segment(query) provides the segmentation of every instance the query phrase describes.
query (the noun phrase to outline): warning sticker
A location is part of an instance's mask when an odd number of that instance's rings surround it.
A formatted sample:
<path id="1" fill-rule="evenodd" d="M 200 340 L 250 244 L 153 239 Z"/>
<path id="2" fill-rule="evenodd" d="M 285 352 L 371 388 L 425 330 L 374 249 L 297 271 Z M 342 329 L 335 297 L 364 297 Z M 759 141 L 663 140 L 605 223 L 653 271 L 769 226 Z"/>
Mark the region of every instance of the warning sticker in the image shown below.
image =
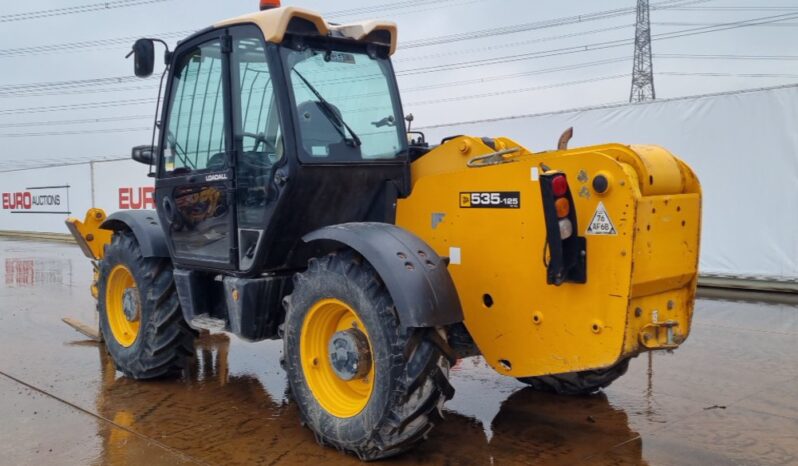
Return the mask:
<path id="1" fill-rule="evenodd" d="M 593 235 L 616 235 L 617 232 L 610 218 L 606 209 L 601 201 L 600 201 L 589 225 L 586 231 L 586 234 Z"/>

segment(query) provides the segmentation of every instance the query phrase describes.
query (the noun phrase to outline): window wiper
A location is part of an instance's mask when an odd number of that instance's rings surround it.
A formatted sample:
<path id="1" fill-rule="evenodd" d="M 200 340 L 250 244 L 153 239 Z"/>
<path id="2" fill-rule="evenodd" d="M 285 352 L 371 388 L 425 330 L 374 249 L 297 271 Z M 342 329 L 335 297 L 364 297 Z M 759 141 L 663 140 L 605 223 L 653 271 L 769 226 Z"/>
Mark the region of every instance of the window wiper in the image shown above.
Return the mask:
<path id="1" fill-rule="evenodd" d="M 324 107 L 326 111 L 324 113 L 345 141 L 349 140 L 338 125 L 344 126 L 351 136 L 351 140 L 354 142 L 355 146 L 360 147 L 362 144 L 360 139 L 347 123 L 336 113 L 333 107 L 310 83 L 306 78 L 295 69 L 291 69 L 296 73 Z"/>

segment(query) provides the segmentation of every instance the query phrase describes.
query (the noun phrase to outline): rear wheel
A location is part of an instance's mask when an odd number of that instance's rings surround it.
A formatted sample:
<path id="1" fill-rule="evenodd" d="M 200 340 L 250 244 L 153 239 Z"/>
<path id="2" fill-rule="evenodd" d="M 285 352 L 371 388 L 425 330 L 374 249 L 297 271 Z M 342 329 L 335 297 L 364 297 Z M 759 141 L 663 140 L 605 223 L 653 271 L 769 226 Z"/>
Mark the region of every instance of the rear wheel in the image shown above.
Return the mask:
<path id="1" fill-rule="evenodd" d="M 603 369 L 582 371 L 553 375 L 519 378 L 518 380 L 527 384 L 534 389 L 538 391 L 555 393 L 565 395 L 586 395 L 594 393 L 608 386 L 614 381 L 626 373 L 629 363 L 629 359 L 624 359 L 613 366 Z"/>
<path id="2" fill-rule="evenodd" d="M 100 327 L 107 349 L 117 368 L 127 376 L 138 379 L 145 379 L 177 375 L 186 367 L 193 354 L 194 331 L 184 321 L 175 289 L 170 260 L 161 258 L 144 258 L 132 232 L 116 232 L 106 249 L 100 265 L 98 282 L 99 288 L 98 303 Z"/>
<path id="3" fill-rule="evenodd" d="M 420 442 L 439 419 L 441 405 L 455 393 L 448 381 L 449 360 L 443 355 L 448 349 L 445 341 L 435 329 L 401 327 L 391 297 L 374 269 L 355 253 L 348 251 L 310 260 L 308 271 L 296 275 L 293 293 L 285 299 L 286 319 L 283 328 L 285 366 L 292 395 L 305 422 L 320 443 L 356 454 L 363 460 L 373 460 L 398 454 Z"/>

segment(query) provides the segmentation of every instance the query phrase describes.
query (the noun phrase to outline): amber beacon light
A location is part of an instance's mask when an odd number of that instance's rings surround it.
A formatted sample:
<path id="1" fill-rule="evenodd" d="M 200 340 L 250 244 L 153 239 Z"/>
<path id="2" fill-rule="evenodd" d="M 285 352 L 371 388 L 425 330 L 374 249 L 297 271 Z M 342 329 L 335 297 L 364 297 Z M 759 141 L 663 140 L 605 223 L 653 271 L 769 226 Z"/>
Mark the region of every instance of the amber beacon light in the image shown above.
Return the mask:
<path id="1" fill-rule="evenodd" d="M 280 0 L 260 0 L 259 4 L 259 8 L 261 11 L 280 7 Z"/>

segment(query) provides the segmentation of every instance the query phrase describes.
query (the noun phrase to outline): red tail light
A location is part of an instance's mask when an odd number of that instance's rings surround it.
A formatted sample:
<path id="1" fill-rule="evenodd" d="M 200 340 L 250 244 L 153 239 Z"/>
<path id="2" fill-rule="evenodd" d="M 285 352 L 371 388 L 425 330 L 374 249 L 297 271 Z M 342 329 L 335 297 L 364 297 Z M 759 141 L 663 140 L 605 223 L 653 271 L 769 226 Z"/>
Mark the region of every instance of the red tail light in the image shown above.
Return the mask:
<path id="1" fill-rule="evenodd" d="M 565 195 L 568 190 L 568 184 L 565 176 L 561 175 L 555 175 L 552 180 L 552 191 L 555 196 L 560 197 Z"/>

